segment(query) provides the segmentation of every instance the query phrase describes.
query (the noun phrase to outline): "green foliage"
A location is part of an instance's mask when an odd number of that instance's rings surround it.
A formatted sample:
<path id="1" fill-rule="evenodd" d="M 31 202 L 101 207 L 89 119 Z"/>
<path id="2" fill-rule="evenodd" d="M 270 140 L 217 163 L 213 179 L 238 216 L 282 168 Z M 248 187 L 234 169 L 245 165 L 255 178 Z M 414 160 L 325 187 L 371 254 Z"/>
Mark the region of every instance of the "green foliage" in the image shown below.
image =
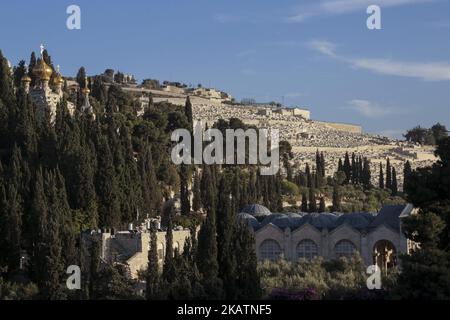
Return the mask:
<path id="1" fill-rule="evenodd" d="M 368 294 L 366 284 L 367 275 L 365 274 L 366 268 L 360 256 L 356 255 L 350 259 L 344 258 L 332 261 L 325 261 L 319 257 L 309 261 L 301 259 L 297 262 L 291 262 L 281 259 L 275 262 L 265 261 L 259 265 L 259 272 L 261 276 L 261 281 L 265 296 L 269 296 L 273 291 L 281 288 L 292 294 L 309 291 L 314 293 L 311 299 L 331 299 L 333 300 L 366 298 Z"/>

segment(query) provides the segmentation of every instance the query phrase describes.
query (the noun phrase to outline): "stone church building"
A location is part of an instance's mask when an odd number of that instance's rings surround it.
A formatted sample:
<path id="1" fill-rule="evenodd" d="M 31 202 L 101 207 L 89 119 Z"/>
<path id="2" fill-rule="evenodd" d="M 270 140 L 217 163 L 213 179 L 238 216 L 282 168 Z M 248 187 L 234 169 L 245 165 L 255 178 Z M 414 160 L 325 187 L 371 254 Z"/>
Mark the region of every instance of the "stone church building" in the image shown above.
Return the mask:
<path id="1" fill-rule="evenodd" d="M 238 216 L 241 221 L 246 221 L 253 231 L 256 239 L 256 252 L 259 260 L 275 260 L 281 256 L 290 261 L 296 261 L 301 258 L 310 259 L 320 256 L 327 260 L 336 259 L 343 256 L 350 257 L 356 252 L 360 254 L 366 265 L 376 264 L 384 270 L 398 265 L 397 255 L 407 253 L 415 245 L 403 235 L 402 228 L 402 219 L 415 212 L 412 204 L 400 205 L 386 205 L 377 213 L 294 213 L 284 214 L 272 213 L 266 208 L 258 204 L 246 206 Z"/>

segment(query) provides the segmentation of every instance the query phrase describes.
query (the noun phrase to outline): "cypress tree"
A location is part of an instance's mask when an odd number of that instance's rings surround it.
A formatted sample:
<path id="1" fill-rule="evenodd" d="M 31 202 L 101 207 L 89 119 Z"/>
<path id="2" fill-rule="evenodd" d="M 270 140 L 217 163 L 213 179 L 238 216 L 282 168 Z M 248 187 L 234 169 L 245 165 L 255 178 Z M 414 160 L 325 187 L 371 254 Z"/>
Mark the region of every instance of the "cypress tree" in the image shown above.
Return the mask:
<path id="1" fill-rule="evenodd" d="M 192 209 L 196 212 L 198 212 L 201 208 L 202 203 L 200 202 L 202 201 L 201 196 L 200 183 L 200 179 L 199 174 L 197 170 L 194 170 L 193 189 L 193 198 Z"/>
<path id="2" fill-rule="evenodd" d="M 383 168 L 382 163 L 380 163 L 379 170 L 379 187 L 380 189 L 384 189 L 385 188 L 384 177 Z"/>
<path id="3" fill-rule="evenodd" d="M 202 196 L 202 201 L 203 207 L 206 212 L 210 212 L 215 210 L 215 203 L 216 191 L 213 179 L 214 179 L 212 170 L 210 166 L 204 164 L 202 172 L 201 188 Z"/>
<path id="4" fill-rule="evenodd" d="M 352 168 L 351 166 L 348 152 L 346 152 L 343 166 L 343 170 L 346 175 L 345 185 L 346 184 L 348 184 L 350 182 L 351 178 L 351 174 Z"/>
<path id="5" fill-rule="evenodd" d="M 98 151 L 98 168 L 96 180 L 96 187 L 98 203 L 99 221 L 101 227 L 110 227 L 112 228 L 119 227 L 120 223 L 120 210 L 119 193 L 117 177 L 116 178 L 112 154 L 107 140 L 103 135 L 100 139 L 100 143 Z"/>
<path id="6" fill-rule="evenodd" d="M 260 277 L 257 267 L 258 265 L 255 246 L 255 239 L 247 224 L 241 223 L 236 228 L 237 234 L 235 247 L 236 259 L 239 263 L 239 267 L 237 268 L 236 283 L 237 292 L 236 299 L 251 300 L 260 299 L 262 294 Z"/>
<path id="7" fill-rule="evenodd" d="M 321 152 L 320 156 L 321 170 L 322 168 L 321 175 L 324 179 L 326 175 L 325 158 L 324 153 L 322 152 Z"/>
<path id="8" fill-rule="evenodd" d="M 308 203 L 307 196 L 306 192 L 303 192 L 302 195 L 301 207 L 301 211 L 306 213 L 307 211 L 308 213 Z"/>
<path id="9" fill-rule="evenodd" d="M 219 275 L 223 282 L 225 295 L 227 299 L 234 299 L 236 295 L 235 276 L 236 264 L 233 247 L 233 239 L 235 232 L 235 219 L 233 211 L 233 207 L 230 198 L 231 192 L 226 175 L 223 175 L 221 180 L 219 189 L 220 191 L 217 204 L 217 245 L 218 253 Z"/>
<path id="10" fill-rule="evenodd" d="M 310 189 L 309 192 L 309 212 L 313 213 L 316 212 L 317 212 L 317 205 L 316 200 L 315 191 L 314 189 Z"/>
<path id="11" fill-rule="evenodd" d="M 340 192 L 340 188 L 336 183 L 333 188 L 332 211 L 335 212 L 340 212 L 342 211 L 341 196 Z"/>
<path id="12" fill-rule="evenodd" d="M 409 185 L 409 180 L 412 174 L 412 169 L 411 164 L 408 159 L 408 161 L 405 162 L 404 167 L 403 173 L 404 175 L 403 190 L 407 190 L 409 188 L 408 183 Z"/>
<path id="13" fill-rule="evenodd" d="M 338 167 L 337 171 L 340 172 L 344 172 L 342 160 L 340 157 L 338 163 Z"/>
<path id="14" fill-rule="evenodd" d="M 392 171 L 392 195 L 396 196 L 398 193 L 398 188 L 397 177 L 396 170 L 393 166 Z"/>
<path id="15" fill-rule="evenodd" d="M 150 230 L 150 240 L 148 256 L 148 265 L 146 273 L 146 296 L 147 300 L 156 300 L 160 298 L 159 293 L 159 281 L 160 283 L 159 274 L 159 268 L 157 246 L 157 242 L 156 227 L 152 223 Z"/>
<path id="16" fill-rule="evenodd" d="M 358 164 L 356 158 L 355 153 L 352 153 L 351 166 L 351 180 L 352 184 L 356 184 L 359 182 L 358 179 Z"/>
<path id="17" fill-rule="evenodd" d="M 322 212 L 326 212 L 326 206 L 324 197 L 321 197 L 320 199 L 319 212 L 324 213 Z"/>
<path id="18" fill-rule="evenodd" d="M 368 159 L 366 158 L 365 157 L 362 161 L 363 163 L 363 167 L 361 177 L 362 178 L 361 181 L 365 188 L 367 188 L 371 187 L 371 176 L 370 163 Z"/>
<path id="19" fill-rule="evenodd" d="M 189 215 L 191 210 L 190 205 L 188 182 L 189 178 L 189 169 L 187 165 L 182 164 L 180 170 L 180 195 L 181 209 L 181 213 L 184 215 Z"/>
<path id="20" fill-rule="evenodd" d="M 312 188 L 313 183 L 312 179 L 313 181 L 310 169 L 308 162 L 306 165 L 305 172 L 307 179 L 307 186 L 308 188 Z"/>
<path id="21" fill-rule="evenodd" d="M 55 177 L 53 173 L 47 173 L 45 180 L 45 189 L 48 202 L 48 212 L 47 216 L 48 226 L 47 233 L 44 238 L 46 247 L 44 261 L 44 268 L 45 272 L 43 276 L 43 281 L 39 284 L 42 289 L 43 298 L 51 300 L 60 300 L 66 298 L 62 284 L 63 267 L 62 250 L 62 242 L 60 237 L 61 213 L 61 205 L 57 194 Z"/>
<path id="22" fill-rule="evenodd" d="M 30 84 L 31 88 L 32 87 L 36 84 L 36 78 L 32 71 L 36 65 L 37 61 L 35 52 L 33 51 L 31 54 L 28 66 L 28 74 L 32 80 Z"/>
<path id="23" fill-rule="evenodd" d="M 392 190 L 392 169 L 390 164 L 390 160 L 391 159 L 387 158 L 386 169 L 386 181 L 385 185 L 387 189 Z"/>
<path id="24" fill-rule="evenodd" d="M 193 126 L 193 113 L 192 106 L 189 95 L 186 99 L 185 108 L 185 112 L 186 118 L 188 119 L 191 129 Z"/>
<path id="25" fill-rule="evenodd" d="M 9 185 L 6 191 L 1 184 L 0 189 L 0 250 L 1 254 L 0 261 L 4 263 L 8 266 L 8 271 L 10 272 L 18 270 L 19 266 L 21 251 L 21 217 L 22 211 L 18 196 L 17 191 L 14 185 Z"/>
<path id="26" fill-rule="evenodd" d="M 209 299 L 219 299 L 223 297 L 223 291 L 222 282 L 218 276 L 219 274 L 218 258 L 217 245 L 216 230 L 215 207 L 209 211 L 206 220 L 203 222 L 198 235 L 198 242 L 197 265 L 202 278 L 202 285 L 205 291 L 206 295 Z"/>
<path id="27" fill-rule="evenodd" d="M 84 67 L 81 67 L 78 71 L 78 72 L 76 76 L 76 80 L 80 87 L 80 88 L 84 88 L 85 86 L 86 75 L 86 71 Z"/>
<path id="28" fill-rule="evenodd" d="M 139 166 L 140 175 L 142 180 L 142 186 L 143 204 L 150 214 L 151 217 L 154 217 L 160 214 L 161 200 L 162 197 L 160 188 L 157 179 L 156 172 L 152 155 L 151 150 L 151 146 L 147 143 L 145 143 L 142 150 L 140 155 Z"/>
<path id="29" fill-rule="evenodd" d="M 166 249 L 164 261 L 162 277 L 162 280 L 169 284 L 171 284 L 175 281 L 176 277 L 176 272 L 174 263 L 173 248 L 173 229 L 172 220 L 173 216 L 169 215 L 167 228 L 166 233 L 166 242 L 165 247 Z"/>

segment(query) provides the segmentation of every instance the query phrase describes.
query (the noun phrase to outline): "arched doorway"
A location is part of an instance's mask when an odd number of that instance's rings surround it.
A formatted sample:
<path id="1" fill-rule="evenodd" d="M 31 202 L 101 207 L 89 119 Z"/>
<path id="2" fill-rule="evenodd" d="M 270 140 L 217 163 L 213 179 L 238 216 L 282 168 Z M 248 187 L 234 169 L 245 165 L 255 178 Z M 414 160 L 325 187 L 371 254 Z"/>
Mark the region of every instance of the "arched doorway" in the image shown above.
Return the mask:
<path id="1" fill-rule="evenodd" d="M 376 242 L 373 249 L 373 261 L 382 271 L 386 272 L 393 268 L 397 265 L 397 255 L 395 246 L 390 241 L 386 240 L 381 240 Z"/>

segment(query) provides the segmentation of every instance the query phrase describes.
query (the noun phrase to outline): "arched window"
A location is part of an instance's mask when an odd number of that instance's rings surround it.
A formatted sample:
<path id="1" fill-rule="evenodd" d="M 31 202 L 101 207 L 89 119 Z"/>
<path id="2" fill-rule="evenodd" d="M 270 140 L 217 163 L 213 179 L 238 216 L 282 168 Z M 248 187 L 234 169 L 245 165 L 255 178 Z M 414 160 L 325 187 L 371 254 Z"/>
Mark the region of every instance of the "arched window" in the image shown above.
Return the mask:
<path id="1" fill-rule="evenodd" d="M 385 240 L 380 240 L 374 245 L 373 252 L 373 258 L 374 264 L 378 265 L 385 272 L 390 269 L 396 266 L 397 262 L 396 249 L 392 242 Z"/>
<path id="2" fill-rule="evenodd" d="M 266 260 L 275 261 L 281 255 L 282 251 L 280 245 L 274 240 L 265 240 L 260 246 L 260 257 L 262 260 Z"/>
<path id="3" fill-rule="evenodd" d="M 338 242 L 335 247 L 335 251 L 336 257 L 345 257 L 349 258 L 353 256 L 356 250 L 356 248 L 354 244 L 350 241 L 346 240 L 342 240 Z"/>
<path id="4" fill-rule="evenodd" d="M 303 259 L 311 260 L 318 255 L 318 248 L 314 241 L 307 239 L 301 241 L 298 245 L 296 250 L 298 259 L 305 258 Z"/>

